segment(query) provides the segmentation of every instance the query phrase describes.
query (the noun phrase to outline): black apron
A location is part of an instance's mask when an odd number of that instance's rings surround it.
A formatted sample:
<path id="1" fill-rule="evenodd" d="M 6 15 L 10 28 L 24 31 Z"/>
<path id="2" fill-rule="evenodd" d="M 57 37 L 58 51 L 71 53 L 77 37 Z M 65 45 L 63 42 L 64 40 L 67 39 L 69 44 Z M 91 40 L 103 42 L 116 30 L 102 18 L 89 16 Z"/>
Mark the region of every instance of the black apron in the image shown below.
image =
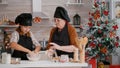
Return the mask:
<path id="1" fill-rule="evenodd" d="M 54 32 L 52 38 L 52 42 L 53 42 L 61 46 L 69 46 L 70 44 L 70 40 L 68 32 L 68 27 L 67 22 L 65 26 L 61 31 L 58 31 L 58 27 Z M 65 52 L 60 50 L 56 50 L 58 56 L 65 55 L 69 55 L 69 58 L 73 58 L 73 52 L 69 53 L 71 52 Z"/>
<path id="2" fill-rule="evenodd" d="M 33 44 L 31 37 L 28 37 L 24 35 L 19 35 L 19 39 L 18 44 L 19 44 L 24 47 L 32 51 L 33 49 L 34 51 Z M 27 53 L 21 51 L 15 50 L 14 51 L 12 55 L 12 57 L 21 58 L 21 60 L 28 60 L 26 55 Z"/>

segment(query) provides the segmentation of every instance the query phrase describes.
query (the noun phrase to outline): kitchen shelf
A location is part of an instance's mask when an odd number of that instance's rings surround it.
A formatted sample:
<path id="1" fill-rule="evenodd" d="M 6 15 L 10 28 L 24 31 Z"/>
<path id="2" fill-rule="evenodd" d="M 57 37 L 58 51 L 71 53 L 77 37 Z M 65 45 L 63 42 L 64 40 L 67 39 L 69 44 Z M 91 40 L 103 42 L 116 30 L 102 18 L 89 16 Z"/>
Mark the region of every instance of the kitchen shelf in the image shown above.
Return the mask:
<path id="1" fill-rule="evenodd" d="M 67 7 L 69 5 L 84 5 L 84 3 L 66 3 Z"/>
<path id="2" fill-rule="evenodd" d="M 8 27 L 11 28 L 15 28 L 19 26 L 17 25 L 0 25 L 0 28 L 4 28 Z"/>
<path id="3" fill-rule="evenodd" d="M 70 5 L 83 5 L 85 4 L 81 1 L 83 0 L 79 0 L 76 2 L 77 1 L 73 2 L 70 2 L 72 1 L 68 0 L 66 4 L 67 6 Z"/>
<path id="4" fill-rule="evenodd" d="M 9 4 L 5 3 L 0 3 L 0 6 L 7 6 Z"/>
<path id="5" fill-rule="evenodd" d="M 3 6 L 9 5 L 8 4 L 6 0 L 5 0 L 1 0 L 0 2 L 0 6 L 4 5 Z"/>
<path id="6" fill-rule="evenodd" d="M 72 24 L 74 26 L 72 27 L 79 28 L 80 28 L 80 25 L 76 25 Z"/>

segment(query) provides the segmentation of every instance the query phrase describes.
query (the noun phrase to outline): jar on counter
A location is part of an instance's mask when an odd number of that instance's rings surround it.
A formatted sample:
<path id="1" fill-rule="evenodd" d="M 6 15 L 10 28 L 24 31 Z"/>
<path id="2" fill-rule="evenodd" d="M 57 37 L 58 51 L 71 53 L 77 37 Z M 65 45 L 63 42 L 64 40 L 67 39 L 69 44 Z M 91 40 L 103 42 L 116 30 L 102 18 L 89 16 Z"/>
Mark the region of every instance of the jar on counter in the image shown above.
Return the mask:
<path id="1" fill-rule="evenodd" d="M 5 64 L 10 64 L 11 62 L 11 54 L 6 53 L 8 52 L 3 52 L 5 53 L 2 53 L 2 63 Z"/>
<path id="2" fill-rule="evenodd" d="M 68 55 L 61 55 L 60 58 L 60 62 L 64 63 L 65 62 L 69 62 L 69 58 Z"/>
<path id="3" fill-rule="evenodd" d="M 11 64 L 20 64 L 21 58 L 11 58 Z"/>

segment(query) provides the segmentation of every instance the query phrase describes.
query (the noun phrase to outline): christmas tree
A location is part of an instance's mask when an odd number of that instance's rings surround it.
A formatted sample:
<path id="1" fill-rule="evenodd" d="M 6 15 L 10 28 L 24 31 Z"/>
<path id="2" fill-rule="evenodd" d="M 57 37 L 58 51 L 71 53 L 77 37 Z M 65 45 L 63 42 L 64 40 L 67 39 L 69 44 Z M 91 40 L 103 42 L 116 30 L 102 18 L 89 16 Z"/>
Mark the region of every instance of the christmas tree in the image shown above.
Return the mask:
<path id="1" fill-rule="evenodd" d="M 96 58 L 98 62 L 101 61 L 109 62 L 109 56 L 112 55 L 110 54 L 114 52 L 117 47 L 119 47 L 119 38 L 116 34 L 116 32 L 118 28 L 118 26 L 116 22 L 114 21 L 116 20 L 112 20 L 108 17 L 110 17 L 109 14 L 108 6 L 105 1 L 104 1 L 99 0 L 95 1 L 93 5 L 92 10 L 93 11 L 89 12 L 89 16 L 88 29 L 86 34 L 88 35 L 88 39 L 89 39 L 86 49 L 86 59 Z"/>

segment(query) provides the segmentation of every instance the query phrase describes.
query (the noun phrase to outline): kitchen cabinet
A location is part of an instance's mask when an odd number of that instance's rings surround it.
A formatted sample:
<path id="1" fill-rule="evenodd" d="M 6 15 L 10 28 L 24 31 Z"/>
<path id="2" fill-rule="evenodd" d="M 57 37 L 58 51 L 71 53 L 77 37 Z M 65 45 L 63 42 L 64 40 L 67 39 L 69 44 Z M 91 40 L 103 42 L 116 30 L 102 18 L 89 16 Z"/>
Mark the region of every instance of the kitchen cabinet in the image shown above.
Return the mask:
<path id="1" fill-rule="evenodd" d="M 3 6 L 8 5 L 7 0 L 0 0 L 0 6 L 5 5 Z"/>
<path id="2" fill-rule="evenodd" d="M 70 5 L 83 5 L 85 4 L 81 1 L 83 0 L 68 0 L 66 4 L 67 6 Z"/>

